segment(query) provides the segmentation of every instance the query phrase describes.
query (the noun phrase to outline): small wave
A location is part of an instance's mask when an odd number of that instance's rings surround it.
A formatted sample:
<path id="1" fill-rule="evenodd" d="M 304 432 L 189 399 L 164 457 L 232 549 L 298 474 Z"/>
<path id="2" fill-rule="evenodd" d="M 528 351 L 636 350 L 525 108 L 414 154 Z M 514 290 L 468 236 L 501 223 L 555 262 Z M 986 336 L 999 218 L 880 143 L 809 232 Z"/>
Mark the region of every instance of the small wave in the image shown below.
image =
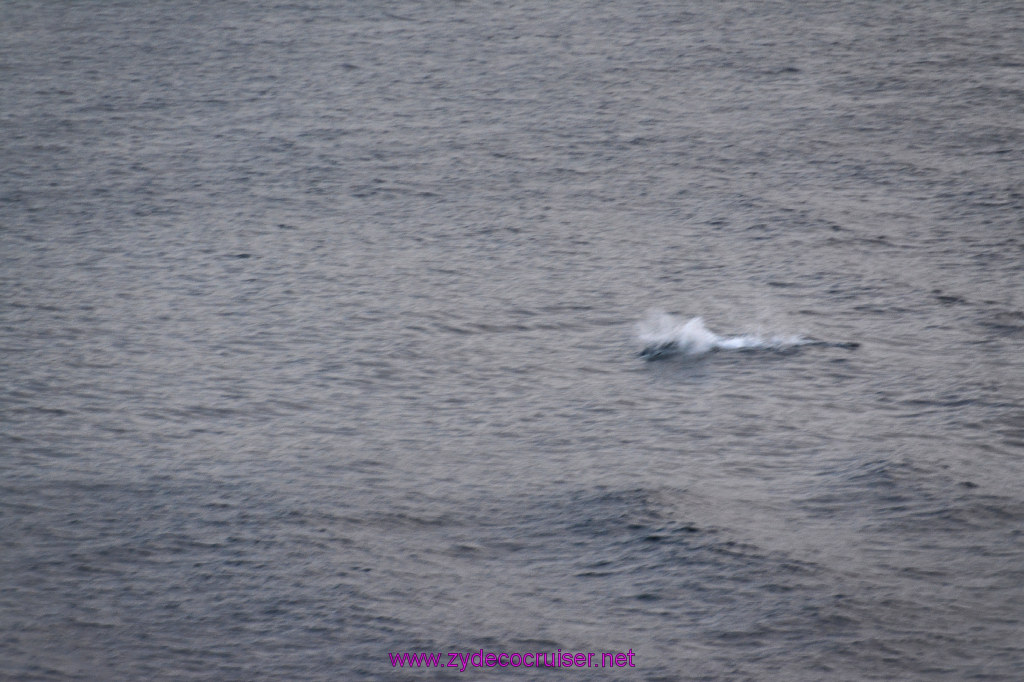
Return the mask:
<path id="1" fill-rule="evenodd" d="M 639 355 L 649 360 L 657 359 L 671 355 L 697 356 L 720 350 L 781 350 L 807 345 L 826 345 L 849 348 L 858 347 L 857 343 L 829 343 L 796 335 L 780 336 L 743 335 L 739 336 L 721 336 L 707 329 L 701 317 L 694 317 L 685 321 L 666 313 L 653 313 L 637 325 L 638 338 L 645 344 Z"/>

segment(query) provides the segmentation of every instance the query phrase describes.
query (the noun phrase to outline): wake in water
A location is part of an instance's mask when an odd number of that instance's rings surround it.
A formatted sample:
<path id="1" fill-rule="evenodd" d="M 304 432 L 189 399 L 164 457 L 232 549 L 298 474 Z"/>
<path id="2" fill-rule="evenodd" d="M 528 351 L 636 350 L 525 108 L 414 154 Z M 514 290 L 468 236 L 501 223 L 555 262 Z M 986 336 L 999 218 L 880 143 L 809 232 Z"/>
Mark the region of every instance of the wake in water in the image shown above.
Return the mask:
<path id="1" fill-rule="evenodd" d="M 834 343 L 798 336 L 777 336 L 765 337 L 757 335 L 733 336 L 721 336 L 708 330 L 699 316 L 684 322 L 674 316 L 664 313 L 653 313 L 637 327 L 638 334 L 645 347 L 638 354 L 649 361 L 673 355 L 695 356 L 721 350 L 782 350 L 809 345 L 822 345 L 852 349 L 858 347 L 858 343 Z"/>

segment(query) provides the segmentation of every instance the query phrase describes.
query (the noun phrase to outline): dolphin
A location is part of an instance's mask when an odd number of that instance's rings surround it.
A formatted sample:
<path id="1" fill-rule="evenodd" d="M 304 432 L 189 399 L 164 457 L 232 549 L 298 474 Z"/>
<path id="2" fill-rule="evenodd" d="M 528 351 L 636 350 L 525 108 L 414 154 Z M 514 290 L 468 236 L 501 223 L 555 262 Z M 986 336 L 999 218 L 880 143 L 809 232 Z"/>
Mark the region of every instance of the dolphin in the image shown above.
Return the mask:
<path id="1" fill-rule="evenodd" d="M 756 344 L 742 343 L 743 336 L 736 339 L 722 339 L 722 343 L 716 343 L 704 352 L 715 352 L 723 350 L 786 350 L 799 346 L 811 346 L 837 348 L 848 350 L 854 350 L 860 347 L 860 342 L 832 342 L 815 339 L 805 339 L 789 344 Z M 658 343 L 651 343 L 638 352 L 637 356 L 648 361 L 654 361 L 682 354 L 695 355 L 705 353 L 692 353 L 685 344 L 680 344 L 676 339 Z M 741 341 L 736 343 L 728 343 L 731 341 Z"/>
<path id="2" fill-rule="evenodd" d="M 695 356 L 717 351 L 732 350 L 768 350 L 781 351 L 807 345 L 840 348 L 850 350 L 858 348 L 860 344 L 856 342 L 832 342 L 798 336 L 782 336 L 764 337 L 755 335 L 733 336 L 721 336 L 707 329 L 699 316 L 684 322 L 673 316 L 663 313 L 650 316 L 647 321 L 639 326 L 640 339 L 646 343 L 638 355 L 647 360 L 655 360 L 677 355 Z"/>

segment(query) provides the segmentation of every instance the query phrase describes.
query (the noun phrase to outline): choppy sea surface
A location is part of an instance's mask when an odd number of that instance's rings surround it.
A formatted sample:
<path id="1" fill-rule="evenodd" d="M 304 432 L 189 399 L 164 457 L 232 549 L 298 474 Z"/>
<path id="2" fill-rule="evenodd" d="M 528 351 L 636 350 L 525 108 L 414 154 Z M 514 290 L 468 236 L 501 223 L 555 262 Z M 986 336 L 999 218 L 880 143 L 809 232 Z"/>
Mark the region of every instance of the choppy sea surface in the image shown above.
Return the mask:
<path id="1" fill-rule="evenodd" d="M 465 679 L 484 677 L 674 680 L 1016 680 L 1024 669 L 1024 11 L 1021 2 L 439 1 L 64 2 L 6 0 L 0 6 L 0 672 L 2 680 L 232 680 Z M 546 671 L 537 669 L 393 670 L 387 652 L 635 652 L 635 668 Z"/>

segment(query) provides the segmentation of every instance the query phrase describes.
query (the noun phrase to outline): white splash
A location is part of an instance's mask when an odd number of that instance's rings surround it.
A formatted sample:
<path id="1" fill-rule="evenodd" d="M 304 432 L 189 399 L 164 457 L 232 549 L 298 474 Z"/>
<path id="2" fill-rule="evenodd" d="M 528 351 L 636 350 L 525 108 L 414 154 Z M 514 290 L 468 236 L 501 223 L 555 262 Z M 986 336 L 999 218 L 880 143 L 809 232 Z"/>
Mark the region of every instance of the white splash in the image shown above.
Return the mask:
<path id="1" fill-rule="evenodd" d="M 770 350 L 778 350 L 795 346 L 818 343 L 814 340 L 796 336 L 776 336 L 766 337 L 757 335 L 721 336 L 707 329 L 701 317 L 694 317 L 684 322 L 678 318 L 666 313 L 654 312 L 636 326 L 639 338 L 645 345 L 640 355 L 650 360 L 673 354 L 700 355 L 719 350 L 761 349 Z"/>

